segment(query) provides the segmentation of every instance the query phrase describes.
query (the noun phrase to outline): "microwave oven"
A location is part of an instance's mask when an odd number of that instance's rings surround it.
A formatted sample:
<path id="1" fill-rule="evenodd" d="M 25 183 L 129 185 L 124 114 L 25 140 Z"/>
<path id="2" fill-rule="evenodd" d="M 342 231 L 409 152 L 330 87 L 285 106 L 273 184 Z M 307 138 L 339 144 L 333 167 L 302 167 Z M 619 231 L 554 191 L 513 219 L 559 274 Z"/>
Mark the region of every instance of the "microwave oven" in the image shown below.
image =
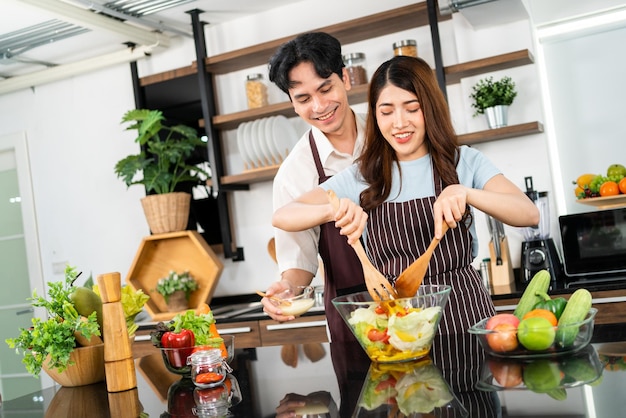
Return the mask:
<path id="1" fill-rule="evenodd" d="M 559 221 L 561 240 L 563 248 L 563 261 L 566 281 L 585 279 L 590 280 L 617 278 L 626 278 L 626 207 L 560 216 Z"/>

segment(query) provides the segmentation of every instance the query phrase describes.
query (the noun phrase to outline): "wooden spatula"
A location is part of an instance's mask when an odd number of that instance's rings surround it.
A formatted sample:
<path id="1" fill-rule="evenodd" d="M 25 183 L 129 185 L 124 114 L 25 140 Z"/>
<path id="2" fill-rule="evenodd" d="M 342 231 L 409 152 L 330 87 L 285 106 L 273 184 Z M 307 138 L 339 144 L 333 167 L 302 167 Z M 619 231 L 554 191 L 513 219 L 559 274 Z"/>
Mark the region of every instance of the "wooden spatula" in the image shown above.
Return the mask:
<path id="1" fill-rule="evenodd" d="M 362 264 L 364 276 L 367 288 L 373 300 L 378 300 L 395 299 L 397 296 L 397 292 L 389 282 L 372 264 L 368 258 L 366 253 L 360 241 L 358 239 L 352 246 Z M 339 200 L 334 191 L 330 190 L 327 193 L 329 200 L 334 210 L 338 210 L 339 206 Z"/>
<path id="2" fill-rule="evenodd" d="M 399 275 L 395 283 L 395 287 L 399 296 L 402 297 L 413 297 L 417 292 L 424 278 L 431 258 L 434 250 L 441 240 L 434 238 L 424 253 Z M 442 234 L 445 234 L 449 228 L 447 223 L 443 222 L 442 227 Z"/>

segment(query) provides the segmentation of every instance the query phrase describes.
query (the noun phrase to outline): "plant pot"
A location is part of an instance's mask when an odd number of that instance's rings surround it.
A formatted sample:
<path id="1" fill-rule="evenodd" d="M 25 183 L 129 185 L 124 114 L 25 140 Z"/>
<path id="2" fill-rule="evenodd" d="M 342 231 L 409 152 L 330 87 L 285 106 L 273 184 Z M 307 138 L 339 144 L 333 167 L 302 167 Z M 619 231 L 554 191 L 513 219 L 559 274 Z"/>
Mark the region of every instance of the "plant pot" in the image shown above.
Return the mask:
<path id="1" fill-rule="evenodd" d="M 141 199 L 142 206 L 150 229 L 153 234 L 182 231 L 186 229 L 189 217 L 191 194 L 182 192 L 149 195 Z"/>
<path id="2" fill-rule="evenodd" d="M 509 105 L 499 105 L 494 107 L 486 108 L 484 114 L 486 115 L 489 128 L 492 129 L 503 127 L 508 125 L 508 113 Z"/>
<path id="3" fill-rule="evenodd" d="M 168 296 L 167 307 L 170 312 L 178 312 L 186 310 L 189 306 L 185 291 L 179 290 Z"/>
<path id="4" fill-rule="evenodd" d="M 105 379 L 104 354 L 104 343 L 92 346 L 75 348 L 70 355 L 70 362 L 74 363 L 62 372 L 58 372 L 55 368 L 51 369 L 47 367 L 48 358 L 44 361 L 43 370 L 56 382 L 62 386 L 67 387 L 72 387 L 88 385 L 104 381 Z"/>

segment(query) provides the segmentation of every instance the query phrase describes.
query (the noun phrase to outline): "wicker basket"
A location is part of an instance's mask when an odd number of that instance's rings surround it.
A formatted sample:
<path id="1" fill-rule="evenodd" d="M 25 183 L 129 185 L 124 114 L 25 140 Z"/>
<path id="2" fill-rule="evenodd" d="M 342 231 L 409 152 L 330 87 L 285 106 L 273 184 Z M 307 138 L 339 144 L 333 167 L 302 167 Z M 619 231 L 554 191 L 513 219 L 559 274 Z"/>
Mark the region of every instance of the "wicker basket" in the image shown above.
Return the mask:
<path id="1" fill-rule="evenodd" d="M 150 229 L 153 234 L 182 231 L 187 228 L 190 210 L 190 206 L 191 194 L 182 192 L 149 195 L 141 199 L 142 206 Z"/>

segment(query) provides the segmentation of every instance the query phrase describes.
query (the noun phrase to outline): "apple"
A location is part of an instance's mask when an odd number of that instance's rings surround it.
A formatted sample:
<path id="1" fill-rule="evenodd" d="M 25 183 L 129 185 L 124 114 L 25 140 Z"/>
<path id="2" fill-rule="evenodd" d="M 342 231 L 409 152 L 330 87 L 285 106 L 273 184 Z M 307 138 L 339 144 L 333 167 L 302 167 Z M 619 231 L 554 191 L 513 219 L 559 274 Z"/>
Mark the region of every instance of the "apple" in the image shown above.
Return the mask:
<path id="1" fill-rule="evenodd" d="M 513 314 L 505 313 L 501 313 L 503 314 L 498 314 L 490 318 L 487 322 L 485 326 L 486 330 L 492 330 L 498 325 L 504 323 L 511 324 L 515 329 L 520 324 L 520 319 Z"/>
<path id="2" fill-rule="evenodd" d="M 523 382 L 522 375 L 522 365 L 520 362 L 510 361 L 499 361 L 490 359 L 488 361 L 488 365 L 491 372 L 497 383 L 506 388 L 515 387 L 519 385 Z"/>
<path id="3" fill-rule="evenodd" d="M 492 350 L 496 352 L 507 352 L 515 350 L 518 346 L 517 331 L 517 327 L 510 323 L 504 322 L 498 324 L 491 330 L 492 332 L 486 335 L 487 343 Z"/>

